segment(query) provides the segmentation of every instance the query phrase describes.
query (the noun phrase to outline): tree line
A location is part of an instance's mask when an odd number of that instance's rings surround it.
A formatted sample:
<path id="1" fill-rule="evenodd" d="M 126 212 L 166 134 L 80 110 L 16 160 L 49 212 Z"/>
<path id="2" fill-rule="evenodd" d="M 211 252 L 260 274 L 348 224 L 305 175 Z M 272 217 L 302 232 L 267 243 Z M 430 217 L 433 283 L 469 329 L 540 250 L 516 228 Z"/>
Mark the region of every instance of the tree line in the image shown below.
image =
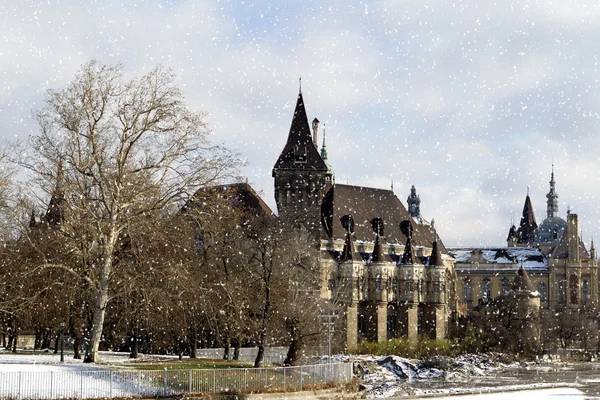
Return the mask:
<path id="1" fill-rule="evenodd" d="M 141 78 L 126 79 L 121 65 L 111 66 L 92 61 L 84 65 L 66 88 L 48 90 L 43 107 L 34 112 L 39 128 L 27 143 L 13 144 L 2 155 L 3 165 L 0 175 L 0 205 L 2 213 L 0 268 L 0 321 L 4 346 L 15 348 L 19 334 L 35 333 L 37 348 L 45 348 L 61 334 L 71 337 L 75 358 L 83 358 L 85 362 L 97 362 L 99 349 L 127 350 L 135 358 L 139 352 L 177 354 L 196 357 L 198 347 L 225 347 L 226 357 L 236 358 L 242 345 L 259 346 L 255 366 L 261 365 L 266 345 L 289 345 L 288 365 L 297 361 L 304 347 L 320 337 L 322 325 L 315 322 L 328 306 L 319 300 L 319 272 L 315 246 L 303 232 L 282 232 L 270 211 L 243 200 L 251 190 L 246 184 L 224 185 L 233 181 L 241 164 L 240 155 L 213 142 L 203 114 L 189 109 L 171 71 L 159 65 Z"/>

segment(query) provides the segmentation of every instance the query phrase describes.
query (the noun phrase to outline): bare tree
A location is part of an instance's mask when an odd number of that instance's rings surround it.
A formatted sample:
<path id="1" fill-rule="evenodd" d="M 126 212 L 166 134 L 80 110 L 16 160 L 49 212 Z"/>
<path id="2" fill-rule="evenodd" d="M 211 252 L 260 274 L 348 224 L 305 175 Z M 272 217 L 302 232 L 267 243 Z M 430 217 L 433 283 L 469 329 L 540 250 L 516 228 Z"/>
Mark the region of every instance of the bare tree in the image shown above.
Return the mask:
<path id="1" fill-rule="evenodd" d="M 108 303 L 120 290 L 123 277 L 119 269 L 126 266 L 117 256 L 130 232 L 138 231 L 137 226 L 178 206 L 200 187 L 214 183 L 234 172 L 237 164 L 235 155 L 218 146 L 211 145 L 208 140 L 209 132 L 201 115 L 188 109 L 170 71 L 159 66 L 141 78 L 125 80 L 121 66 L 108 66 L 92 61 L 84 65 L 66 89 L 48 91 L 44 107 L 36 112 L 40 133 L 34 136 L 31 157 L 21 159 L 21 164 L 30 169 L 43 188 L 59 200 L 55 234 L 65 240 L 65 256 L 58 262 L 44 259 L 44 267 L 57 268 L 81 278 L 93 294 L 93 317 L 89 345 L 85 357 L 85 362 L 96 362 Z"/>

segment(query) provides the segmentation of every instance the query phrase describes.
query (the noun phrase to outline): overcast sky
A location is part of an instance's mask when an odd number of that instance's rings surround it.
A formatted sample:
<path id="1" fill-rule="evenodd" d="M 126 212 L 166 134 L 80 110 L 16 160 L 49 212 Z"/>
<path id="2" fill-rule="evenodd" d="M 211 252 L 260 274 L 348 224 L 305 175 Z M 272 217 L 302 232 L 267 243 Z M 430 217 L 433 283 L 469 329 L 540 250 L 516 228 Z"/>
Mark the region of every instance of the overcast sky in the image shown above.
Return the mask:
<path id="1" fill-rule="evenodd" d="M 45 89 L 64 87 L 83 63 L 94 58 L 106 64 L 122 63 L 129 75 L 141 75 L 160 62 L 174 69 L 191 108 L 208 112 L 214 140 L 242 152 L 247 161 L 242 174 L 274 206 L 271 170 L 286 140 L 298 91 L 298 77 L 302 75 L 302 89 L 310 121 L 316 116 L 326 127 L 329 158 L 338 182 L 389 189 L 393 178 L 395 192 L 405 204 L 412 184 L 418 189 L 423 217 L 433 219 L 446 246 L 504 245 L 513 212 L 518 225 L 528 185 L 539 225 L 546 216 L 545 196 L 554 158 L 561 217 L 566 218 L 567 205 L 579 215 L 584 241 L 600 236 L 599 125 L 600 90 L 598 68 L 600 44 L 600 3 L 596 0 L 583 1 L 435 0 L 351 2 L 318 0 L 264 1 L 164 1 L 130 2 L 49 0 L 45 1 L 0 3 L 0 124 L 2 136 L 24 138 L 37 131 L 30 110 L 40 107 Z"/>

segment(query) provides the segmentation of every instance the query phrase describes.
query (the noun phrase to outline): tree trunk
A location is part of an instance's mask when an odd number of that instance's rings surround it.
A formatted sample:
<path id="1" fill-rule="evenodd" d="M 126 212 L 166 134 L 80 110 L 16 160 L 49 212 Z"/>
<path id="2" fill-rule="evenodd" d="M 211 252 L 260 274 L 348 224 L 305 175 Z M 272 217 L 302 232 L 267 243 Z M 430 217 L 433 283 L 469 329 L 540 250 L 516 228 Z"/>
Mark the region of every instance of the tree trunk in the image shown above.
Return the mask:
<path id="1" fill-rule="evenodd" d="M 233 345 L 234 351 L 233 356 L 233 360 L 239 360 L 240 350 L 240 342 L 239 338 L 235 338 L 233 341 Z"/>
<path id="2" fill-rule="evenodd" d="M 290 339 L 288 351 L 285 359 L 283 363 L 286 366 L 294 365 L 298 359 L 298 355 L 300 348 L 300 342 L 298 337 L 298 333 L 296 325 L 296 321 L 292 319 L 288 319 L 288 324 L 290 332 Z"/>
<path id="3" fill-rule="evenodd" d="M 258 350 L 257 355 L 255 359 L 254 366 L 254 368 L 259 368 L 261 367 L 264 355 L 264 346 L 263 344 L 259 344 L 258 346 Z"/>
<path id="4" fill-rule="evenodd" d="M 196 326 L 194 325 L 192 328 L 191 337 L 191 341 L 190 358 L 197 358 L 198 340 L 198 331 Z"/>
<path id="5" fill-rule="evenodd" d="M 12 353 L 16 353 L 18 351 L 16 351 L 18 335 L 17 336 L 16 332 L 13 338 L 13 344 Z"/>
<path id="6" fill-rule="evenodd" d="M 10 350 L 12 346 L 12 343 L 14 339 L 14 334 L 13 336 L 12 333 L 8 335 L 8 342 L 6 346 L 4 347 L 9 350 Z"/>
<path id="7" fill-rule="evenodd" d="M 41 348 L 42 336 L 42 330 L 41 328 L 37 328 L 35 331 L 34 336 L 35 334 L 34 345 L 34 350 L 38 350 Z"/>
<path id="8" fill-rule="evenodd" d="M 74 351 L 74 359 L 80 359 L 82 358 L 80 350 L 81 346 L 82 340 L 81 334 L 75 332 L 74 337 L 73 349 Z"/>
<path id="9" fill-rule="evenodd" d="M 60 334 L 57 334 L 54 341 L 54 354 L 57 354 L 59 349 L 59 346 Z"/>
<path id="10" fill-rule="evenodd" d="M 90 342 L 86 350 L 85 363 L 95 363 L 99 361 L 98 358 L 99 345 L 102 337 L 103 325 L 106 313 L 106 309 L 109 299 L 109 278 L 111 273 L 114 248 L 117 234 L 113 227 L 108 237 L 106 245 L 103 248 L 105 256 L 100 273 L 99 283 L 95 296 L 95 306 L 93 314 L 93 320 L 91 330 Z M 115 215 L 111 218 L 115 220 Z"/>
<path id="11" fill-rule="evenodd" d="M 230 346 L 230 342 L 228 338 L 226 338 L 226 340 L 224 344 L 224 351 L 223 360 L 229 360 Z"/>
<path id="12" fill-rule="evenodd" d="M 138 358 L 138 336 L 137 329 L 134 329 L 133 332 L 131 339 L 132 342 L 130 355 L 129 358 L 136 359 Z"/>

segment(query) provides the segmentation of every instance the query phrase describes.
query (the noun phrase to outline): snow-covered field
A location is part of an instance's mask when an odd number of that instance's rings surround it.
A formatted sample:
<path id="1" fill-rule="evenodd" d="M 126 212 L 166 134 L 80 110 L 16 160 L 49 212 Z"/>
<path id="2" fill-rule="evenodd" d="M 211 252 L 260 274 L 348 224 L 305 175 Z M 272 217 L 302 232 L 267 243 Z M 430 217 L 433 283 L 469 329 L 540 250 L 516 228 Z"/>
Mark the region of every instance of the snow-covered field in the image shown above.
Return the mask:
<path id="1" fill-rule="evenodd" d="M 359 356 L 335 356 L 336 361 L 353 362 L 355 375 L 362 381 L 368 398 L 434 396 L 438 398 L 467 399 L 554 399 L 558 398 L 581 399 L 586 398 L 582 391 L 584 386 L 600 385 L 600 381 L 591 374 L 574 384 L 575 380 L 552 381 L 502 380 L 500 372 L 526 370 L 534 374 L 543 375 L 557 368 L 555 364 L 519 363 L 501 363 L 501 355 L 466 355 L 452 358 L 436 357 L 425 360 L 411 360 L 395 356 L 376 357 L 367 355 Z M 18 393 L 27 398 L 58 396 L 70 397 L 135 396 L 154 393 L 161 382 L 160 371 L 146 372 L 130 371 L 125 373 L 135 374 L 135 379 L 127 380 L 121 379 L 123 372 L 115 373 L 118 364 L 130 361 L 126 354 L 105 352 L 101 354 L 102 365 L 83 364 L 80 360 L 73 360 L 71 355 L 65 357 L 65 363 L 60 363 L 60 356 L 52 354 L 14 354 L 0 350 L 0 399 Z M 562 370 L 578 377 L 572 366 L 563 365 Z M 155 360 L 163 357 L 157 356 L 141 356 L 146 360 Z M 143 384 L 130 384 L 137 380 Z"/>

